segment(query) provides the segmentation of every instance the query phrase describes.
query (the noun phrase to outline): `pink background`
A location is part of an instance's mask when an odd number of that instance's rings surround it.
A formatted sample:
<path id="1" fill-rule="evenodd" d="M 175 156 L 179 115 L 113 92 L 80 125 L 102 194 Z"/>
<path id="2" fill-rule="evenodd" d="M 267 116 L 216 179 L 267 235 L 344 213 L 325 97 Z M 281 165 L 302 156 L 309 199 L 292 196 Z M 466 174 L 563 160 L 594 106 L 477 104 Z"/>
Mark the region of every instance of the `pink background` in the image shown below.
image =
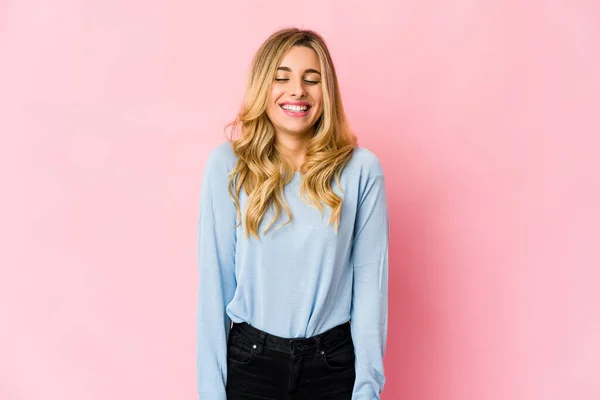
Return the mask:
<path id="1" fill-rule="evenodd" d="M 336 64 L 347 112 L 362 144 L 380 156 L 386 174 L 391 218 L 390 305 L 385 400 L 544 400 L 600 398 L 600 210 L 600 139 L 600 4 L 595 1 L 443 1 L 250 1 L 227 2 L 88 0 L 5 0 L 0 3 L 0 145 L 2 248 L 0 255 L 0 400 L 195 399 L 196 227 L 201 173 L 210 148 L 224 140 L 222 128 L 239 108 L 249 61 L 260 43 L 274 30 L 289 25 L 315 29 L 326 37 Z"/>

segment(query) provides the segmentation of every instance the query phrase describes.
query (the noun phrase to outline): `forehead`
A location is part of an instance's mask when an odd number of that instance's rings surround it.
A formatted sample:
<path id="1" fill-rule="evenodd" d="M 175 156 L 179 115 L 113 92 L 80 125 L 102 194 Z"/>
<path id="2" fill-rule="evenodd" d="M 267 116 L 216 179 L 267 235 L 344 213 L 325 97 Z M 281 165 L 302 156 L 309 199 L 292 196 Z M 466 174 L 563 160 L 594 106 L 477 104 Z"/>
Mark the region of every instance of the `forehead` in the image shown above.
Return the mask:
<path id="1" fill-rule="evenodd" d="M 320 67 L 319 59 L 317 53 L 311 48 L 303 46 L 294 46 L 284 55 L 278 67 L 287 67 L 293 70 L 303 71 L 307 69 L 313 69 L 320 70 L 319 65 Z"/>

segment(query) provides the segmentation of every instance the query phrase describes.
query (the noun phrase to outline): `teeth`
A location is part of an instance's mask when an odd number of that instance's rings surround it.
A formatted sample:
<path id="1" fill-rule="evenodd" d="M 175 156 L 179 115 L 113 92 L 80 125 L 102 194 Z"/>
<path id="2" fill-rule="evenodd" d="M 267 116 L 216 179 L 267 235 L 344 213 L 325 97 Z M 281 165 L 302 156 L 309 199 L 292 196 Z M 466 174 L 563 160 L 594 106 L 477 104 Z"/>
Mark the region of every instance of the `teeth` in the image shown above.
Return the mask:
<path id="1" fill-rule="evenodd" d="M 288 105 L 284 105 L 281 107 L 287 110 L 296 112 L 305 111 L 308 109 L 308 106 L 302 106 Z"/>

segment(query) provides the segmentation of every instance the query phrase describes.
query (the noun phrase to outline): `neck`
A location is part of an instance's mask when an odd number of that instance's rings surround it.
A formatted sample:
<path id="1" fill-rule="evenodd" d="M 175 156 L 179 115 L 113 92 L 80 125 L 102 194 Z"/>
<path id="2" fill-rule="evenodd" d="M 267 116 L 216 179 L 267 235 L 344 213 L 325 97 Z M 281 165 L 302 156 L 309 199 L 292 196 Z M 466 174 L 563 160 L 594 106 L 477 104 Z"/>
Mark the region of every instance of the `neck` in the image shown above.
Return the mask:
<path id="1" fill-rule="evenodd" d="M 312 136 L 308 135 L 298 136 L 294 135 L 294 136 L 282 134 L 276 134 L 276 145 L 278 150 L 294 167 L 294 171 L 299 171 L 301 166 L 304 162 L 306 157 L 306 153 L 309 141 Z"/>

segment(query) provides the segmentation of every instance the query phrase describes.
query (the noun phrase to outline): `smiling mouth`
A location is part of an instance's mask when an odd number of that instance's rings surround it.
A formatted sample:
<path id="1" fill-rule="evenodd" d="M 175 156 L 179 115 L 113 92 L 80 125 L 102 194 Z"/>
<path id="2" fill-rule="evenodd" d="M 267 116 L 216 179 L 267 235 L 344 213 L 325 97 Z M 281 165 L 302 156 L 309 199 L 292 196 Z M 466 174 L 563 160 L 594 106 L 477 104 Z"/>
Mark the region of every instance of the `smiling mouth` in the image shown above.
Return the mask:
<path id="1" fill-rule="evenodd" d="M 307 105 L 299 106 L 286 104 L 284 105 L 280 105 L 280 107 L 284 110 L 288 112 L 297 113 L 301 114 L 307 112 L 311 107 Z"/>

